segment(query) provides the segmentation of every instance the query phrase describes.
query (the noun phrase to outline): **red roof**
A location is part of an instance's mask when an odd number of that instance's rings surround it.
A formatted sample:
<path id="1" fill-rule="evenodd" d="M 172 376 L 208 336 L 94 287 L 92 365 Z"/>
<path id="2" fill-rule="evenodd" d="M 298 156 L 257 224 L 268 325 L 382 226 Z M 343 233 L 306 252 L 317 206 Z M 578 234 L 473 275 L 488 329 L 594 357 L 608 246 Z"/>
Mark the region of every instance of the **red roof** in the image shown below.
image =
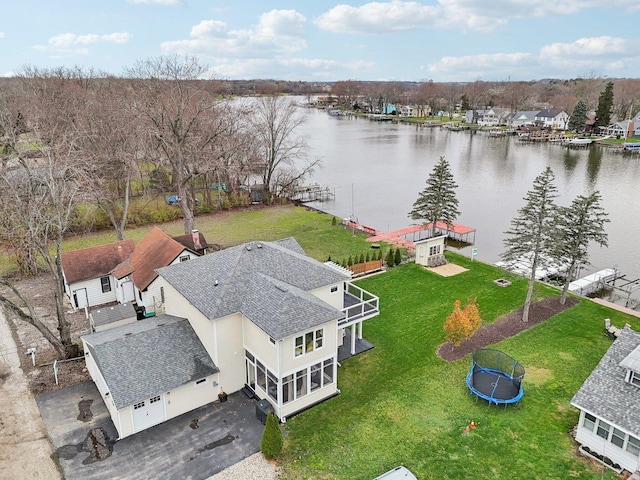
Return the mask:
<path id="1" fill-rule="evenodd" d="M 134 249 L 134 244 L 133 240 L 124 240 L 109 244 L 66 252 L 62 253 L 61 261 L 66 280 L 68 284 L 100 277 L 109 274 L 111 270 L 129 258 Z"/>
<path id="2" fill-rule="evenodd" d="M 154 227 L 136 246 L 130 258 L 130 264 L 133 268 L 133 281 L 139 290 L 145 290 L 158 275 L 154 270 L 169 265 L 187 248 L 175 240 L 170 236 L 157 227 Z"/>

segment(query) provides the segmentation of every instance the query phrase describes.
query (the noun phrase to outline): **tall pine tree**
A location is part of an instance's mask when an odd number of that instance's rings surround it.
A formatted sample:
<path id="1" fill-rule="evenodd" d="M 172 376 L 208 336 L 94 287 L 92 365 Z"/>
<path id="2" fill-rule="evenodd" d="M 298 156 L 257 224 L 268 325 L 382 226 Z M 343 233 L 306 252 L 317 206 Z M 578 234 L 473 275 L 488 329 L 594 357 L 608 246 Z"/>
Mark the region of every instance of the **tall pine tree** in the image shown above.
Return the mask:
<path id="1" fill-rule="evenodd" d="M 601 196 L 597 191 L 588 196 L 578 196 L 569 207 L 561 207 L 557 210 L 555 235 L 556 235 L 554 255 L 558 260 L 569 264 L 560 301 L 561 305 L 565 303 L 569 285 L 580 267 L 589 265 L 587 248 L 590 242 L 596 242 L 600 247 L 608 245 L 608 236 L 604 229 L 604 224 L 608 222 L 607 214 L 600 204 Z"/>
<path id="2" fill-rule="evenodd" d="M 608 126 L 610 123 L 613 106 L 614 96 L 613 90 L 614 86 L 613 82 L 608 82 L 604 91 L 600 93 L 596 114 L 596 126 Z"/>
<path id="3" fill-rule="evenodd" d="M 580 132 L 584 131 L 586 124 L 587 106 L 584 100 L 580 99 L 576 104 L 570 117 L 568 125 L 569 129 L 575 131 Z"/>
<path id="4" fill-rule="evenodd" d="M 443 156 L 440 159 L 427 179 L 426 186 L 413 204 L 413 208 L 409 214 L 410 218 L 415 220 L 422 219 L 431 224 L 434 230 L 436 221 L 442 221 L 450 226 L 460 213 L 458 209 L 459 202 L 455 194 L 455 190 L 458 186 L 455 182 L 448 163 Z"/>
<path id="5" fill-rule="evenodd" d="M 504 241 L 505 250 L 501 257 L 507 262 L 520 261 L 523 257 L 530 261 L 529 280 L 523 311 L 522 321 L 527 322 L 538 268 L 547 265 L 553 257 L 554 223 L 556 208 L 554 200 L 557 196 L 557 189 L 554 184 L 555 176 L 551 168 L 547 167 L 543 173 L 536 177 L 533 183 L 533 187 L 524 198 L 526 204 L 518 210 L 518 214 L 511 222 L 511 228 L 505 232 L 506 237 Z"/>

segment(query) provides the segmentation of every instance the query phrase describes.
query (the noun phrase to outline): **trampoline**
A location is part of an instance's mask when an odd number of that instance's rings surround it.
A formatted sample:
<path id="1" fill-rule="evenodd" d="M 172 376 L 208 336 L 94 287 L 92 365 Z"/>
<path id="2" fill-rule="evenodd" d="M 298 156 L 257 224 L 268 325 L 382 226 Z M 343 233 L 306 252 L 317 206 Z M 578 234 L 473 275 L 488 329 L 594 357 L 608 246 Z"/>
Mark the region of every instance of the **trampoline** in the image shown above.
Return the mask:
<path id="1" fill-rule="evenodd" d="M 524 368 L 514 359 L 501 351 L 489 349 L 478 349 L 473 352 L 471 369 L 466 377 L 466 383 L 471 393 L 489 402 L 489 404 L 505 405 L 518 402 L 523 396 L 522 382 L 525 372 Z"/>

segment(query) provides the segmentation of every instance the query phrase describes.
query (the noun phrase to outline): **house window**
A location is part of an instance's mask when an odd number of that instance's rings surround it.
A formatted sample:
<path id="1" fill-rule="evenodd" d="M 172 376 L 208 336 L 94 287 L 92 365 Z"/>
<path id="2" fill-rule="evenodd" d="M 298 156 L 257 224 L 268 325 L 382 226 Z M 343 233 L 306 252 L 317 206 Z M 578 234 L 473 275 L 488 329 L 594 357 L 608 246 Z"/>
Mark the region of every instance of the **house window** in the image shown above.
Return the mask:
<path id="1" fill-rule="evenodd" d="M 264 390 L 266 390 L 266 373 L 264 365 L 259 361 L 256 361 L 257 379 L 257 384 Z"/>
<path id="2" fill-rule="evenodd" d="M 640 386 L 640 375 L 639 373 L 634 371 L 630 371 L 629 379 L 629 383 L 634 384 L 632 385 Z"/>
<path id="3" fill-rule="evenodd" d="M 601 420 L 599 420 L 598 425 L 596 432 L 597 435 L 605 439 L 608 439 L 610 431 L 611 426 L 607 423 Z"/>
<path id="4" fill-rule="evenodd" d="M 158 394 L 158 396 L 156 396 L 150 399 L 150 404 L 155 403 L 160 401 L 161 398 Z"/>
<path id="5" fill-rule="evenodd" d="M 440 245 L 438 245 L 430 247 L 429 251 L 429 255 L 432 256 L 436 255 L 440 253 Z"/>
<path id="6" fill-rule="evenodd" d="M 184 262 L 190 260 L 190 256 L 188 255 L 184 255 L 179 257 L 180 261 L 180 262 Z"/>
<path id="7" fill-rule="evenodd" d="M 625 433 L 618 429 L 614 427 L 612 433 L 610 442 L 614 444 L 620 448 L 623 448 L 625 436 Z"/>
<path id="8" fill-rule="evenodd" d="M 165 301 L 164 287 L 162 285 L 160 288 L 161 302 L 164 303 Z"/>
<path id="9" fill-rule="evenodd" d="M 134 410 L 142 408 L 145 406 L 145 402 L 143 401 L 138 403 L 137 403 L 133 405 Z"/>
<path id="10" fill-rule="evenodd" d="M 307 368 L 296 372 L 296 398 L 301 398 L 307 394 Z"/>
<path id="11" fill-rule="evenodd" d="M 102 289 L 102 293 L 107 293 L 111 291 L 111 286 L 109 276 L 104 276 L 100 278 L 100 280 Z"/>
<path id="12" fill-rule="evenodd" d="M 277 402 L 278 382 L 276 377 L 271 371 L 267 370 L 267 393 L 273 400 Z"/>
<path id="13" fill-rule="evenodd" d="M 636 456 L 640 455 L 640 440 L 633 436 L 629 435 L 626 448 L 627 451 Z"/>
<path id="14" fill-rule="evenodd" d="M 330 293 L 336 293 L 338 290 L 338 286 L 332 286 L 330 290 Z"/>
<path id="15" fill-rule="evenodd" d="M 583 423 L 583 427 L 589 430 L 589 431 L 593 431 L 595 426 L 596 421 L 596 417 L 590 414 L 585 412 L 584 420 Z"/>
<path id="16" fill-rule="evenodd" d="M 274 338 L 270 336 L 269 339 L 270 343 L 274 345 L 276 344 L 276 342 Z"/>
<path id="17" fill-rule="evenodd" d="M 321 348 L 323 345 L 323 329 L 318 329 L 301 336 L 296 337 L 294 345 L 295 345 L 295 356 L 297 357 L 310 352 L 317 349 Z"/>

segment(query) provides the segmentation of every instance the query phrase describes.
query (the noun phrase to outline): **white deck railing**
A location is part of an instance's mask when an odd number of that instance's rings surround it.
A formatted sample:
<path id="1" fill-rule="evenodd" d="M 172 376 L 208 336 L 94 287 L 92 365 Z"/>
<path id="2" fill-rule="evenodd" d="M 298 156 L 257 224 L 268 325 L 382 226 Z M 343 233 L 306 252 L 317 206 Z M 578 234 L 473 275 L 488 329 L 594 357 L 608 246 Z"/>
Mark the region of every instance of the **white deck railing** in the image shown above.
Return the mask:
<path id="1" fill-rule="evenodd" d="M 379 314 L 379 297 L 376 296 L 359 287 L 350 283 L 345 283 L 344 302 L 345 307 L 341 310 L 345 313 L 345 318 L 338 322 L 339 327 L 349 326 L 347 325 L 370 318 Z"/>

